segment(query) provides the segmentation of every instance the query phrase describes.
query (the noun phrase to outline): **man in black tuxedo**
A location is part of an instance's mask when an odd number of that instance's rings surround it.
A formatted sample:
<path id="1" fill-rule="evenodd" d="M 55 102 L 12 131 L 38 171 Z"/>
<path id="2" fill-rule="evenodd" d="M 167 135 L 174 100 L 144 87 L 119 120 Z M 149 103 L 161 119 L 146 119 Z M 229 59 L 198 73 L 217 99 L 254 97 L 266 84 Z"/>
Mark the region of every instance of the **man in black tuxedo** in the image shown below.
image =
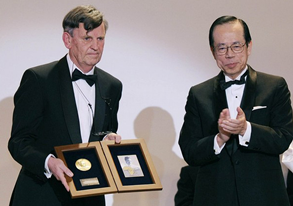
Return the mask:
<path id="1" fill-rule="evenodd" d="M 91 6 L 79 6 L 68 12 L 63 21 L 63 39 L 65 46 L 69 49 L 69 53 L 59 61 L 39 66 L 26 70 L 14 98 L 15 107 L 13 117 L 13 123 L 11 135 L 8 145 L 9 150 L 13 158 L 22 165 L 10 202 L 10 206 L 88 206 L 92 205 L 99 206 L 105 205 L 104 195 L 87 198 L 72 199 L 68 191 L 69 187 L 64 177 L 74 175 L 54 153 L 54 146 L 82 143 L 104 140 L 115 140 L 116 144 L 120 142 L 121 137 L 115 133 L 118 127 L 117 114 L 122 91 L 122 84 L 119 80 L 95 66 L 100 61 L 103 51 L 106 31 L 108 25 L 101 12 Z"/>
<path id="2" fill-rule="evenodd" d="M 279 156 L 287 149 L 293 138 L 292 110 L 288 86 L 283 78 L 255 71 L 247 63 L 252 47 L 251 37 L 247 24 L 242 20 L 232 16 L 223 16 L 214 21 L 210 29 L 209 35 L 210 47 L 214 58 L 221 71 L 218 75 L 204 82 L 192 87 L 189 92 L 185 109 L 186 113 L 180 135 L 179 142 L 184 158 L 189 165 L 199 166 L 195 187 L 194 206 L 289 206 L 289 202 L 280 165 Z M 226 83 L 233 80 L 233 83 Z"/>

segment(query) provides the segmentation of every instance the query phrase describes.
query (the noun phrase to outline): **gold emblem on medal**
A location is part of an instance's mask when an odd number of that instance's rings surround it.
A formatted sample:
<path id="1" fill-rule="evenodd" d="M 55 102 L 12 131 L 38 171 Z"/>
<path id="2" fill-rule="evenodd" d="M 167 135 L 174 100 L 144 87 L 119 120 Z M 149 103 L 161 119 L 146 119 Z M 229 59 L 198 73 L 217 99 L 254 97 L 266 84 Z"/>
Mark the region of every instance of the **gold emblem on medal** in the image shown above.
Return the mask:
<path id="1" fill-rule="evenodd" d="M 80 170 L 81 171 L 87 171 L 91 169 L 91 165 L 92 166 L 90 161 L 86 159 L 82 158 L 80 159 L 78 159 L 75 163 L 76 168 Z"/>

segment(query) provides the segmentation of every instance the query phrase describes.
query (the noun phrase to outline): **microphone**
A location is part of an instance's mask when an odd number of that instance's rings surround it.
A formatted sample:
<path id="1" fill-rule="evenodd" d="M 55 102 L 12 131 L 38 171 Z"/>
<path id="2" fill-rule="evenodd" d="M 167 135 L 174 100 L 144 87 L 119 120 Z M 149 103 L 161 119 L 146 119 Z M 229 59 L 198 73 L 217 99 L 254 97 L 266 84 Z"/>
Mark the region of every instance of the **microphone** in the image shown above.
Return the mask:
<path id="1" fill-rule="evenodd" d="M 111 105 L 110 107 L 111 99 L 110 98 L 103 98 L 105 102 L 108 106 L 111 111 L 112 109 Z"/>

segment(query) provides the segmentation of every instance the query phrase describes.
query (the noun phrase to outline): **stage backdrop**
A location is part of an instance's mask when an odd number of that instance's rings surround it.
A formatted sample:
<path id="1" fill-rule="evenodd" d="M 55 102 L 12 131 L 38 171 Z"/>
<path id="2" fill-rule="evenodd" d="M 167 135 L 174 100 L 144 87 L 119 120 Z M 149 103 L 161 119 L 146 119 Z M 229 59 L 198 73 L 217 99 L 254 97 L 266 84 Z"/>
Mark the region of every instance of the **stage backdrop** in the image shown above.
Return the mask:
<path id="1" fill-rule="evenodd" d="M 109 29 L 107 33 L 104 55 L 98 66 L 120 79 L 124 84 L 119 114 L 119 132 L 124 139 L 144 138 L 151 154 L 164 188 L 163 191 L 107 195 L 107 206 L 127 206 L 132 205 L 147 206 L 151 205 L 164 206 L 172 206 L 180 168 L 186 164 L 182 158 L 178 145 L 178 136 L 182 125 L 187 94 L 190 87 L 216 75 L 219 71 L 211 54 L 208 42 L 208 31 L 211 24 L 218 17 L 224 15 L 234 15 L 244 19 L 250 27 L 253 41 L 252 53 L 249 59 L 249 64 L 257 70 L 285 77 L 292 92 L 293 90 L 293 43 L 292 38 L 293 1 L 255 0 L 236 1 L 232 0 L 196 0 L 144 0 L 102 0 L 98 1 L 90 0 L 45 0 L 41 1 L 4 0 L 0 1 L 0 20 L 1 24 L 0 47 L 0 134 L 1 138 L 0 153 L 1 160 L 0 169 L 0 199 L 1 205 L 7 205 L 20 168 L 7 151 L 7 144 L 10 134 L 13 105 L 13 96 L 19 84 L 22 74 L 27 68 L 57 60 L 64 56 L 67 52 L 61 39 L 62 31 L 61 23 L 64 16 L 70 9 L 81 4 L 92 4 L 103 12 L 109 23 Z"/>

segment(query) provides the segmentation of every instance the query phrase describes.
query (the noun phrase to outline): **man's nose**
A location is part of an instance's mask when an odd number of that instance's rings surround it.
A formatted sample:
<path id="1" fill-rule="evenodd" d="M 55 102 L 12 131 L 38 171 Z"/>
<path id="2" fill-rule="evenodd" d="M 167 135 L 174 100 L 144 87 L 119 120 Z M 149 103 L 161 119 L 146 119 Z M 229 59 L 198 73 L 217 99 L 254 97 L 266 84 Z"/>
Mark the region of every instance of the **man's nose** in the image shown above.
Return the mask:
<path id="1" fill-rule="evenodd" d="M 99 47 L 101 42 L 98 42 L 100 41 L 96 39 L 92 41 L 92 45 L 91 46 L 93 50 L 98 50 Z"/>
<path id="2" fill-rule="evenodd" d="M 233 57 L 235 54 L 231 47 L 227 47 L 227 50 L 225 55 L 227 56 L 225 57 Z"/>

